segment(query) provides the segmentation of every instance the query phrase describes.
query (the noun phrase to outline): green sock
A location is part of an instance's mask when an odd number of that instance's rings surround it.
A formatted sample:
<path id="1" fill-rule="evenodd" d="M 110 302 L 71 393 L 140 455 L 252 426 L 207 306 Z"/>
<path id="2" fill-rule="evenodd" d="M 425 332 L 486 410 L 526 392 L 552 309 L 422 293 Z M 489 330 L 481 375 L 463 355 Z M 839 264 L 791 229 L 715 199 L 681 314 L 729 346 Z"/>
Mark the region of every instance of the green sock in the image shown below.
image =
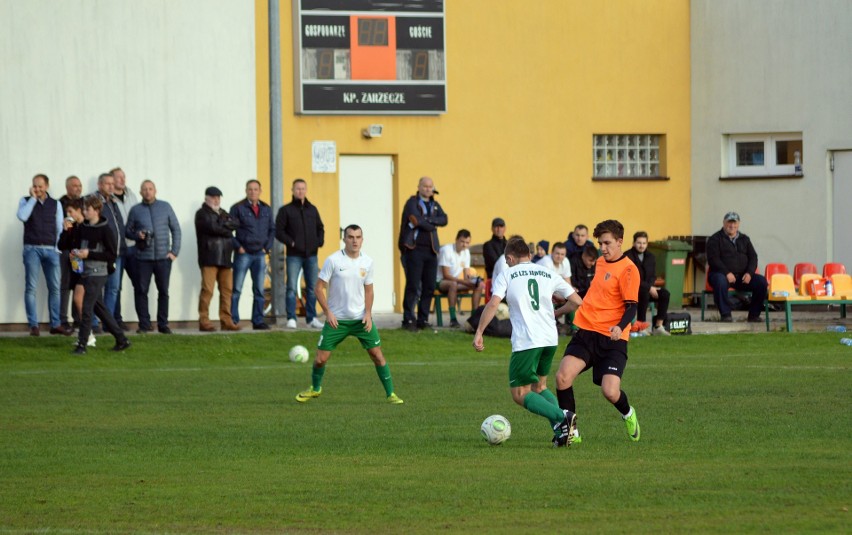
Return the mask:
<path id="1" fill-rule="evenodd" d="M 317 391 L 321 389 L 322 382 L 325 370 L 325 366 L 317 368 L 315 365 L 312 369 L 312 390 Z"/>
<path id="2" fill-rule="evenodd" d="M 547 389 L 545 389 L 540 392 L 540 395 L 546 399 L 549 402 L 555 406 L 559 406 L 557 398 L 554 393 L 553 393 Z"/>
<path id="3" fill-rule="evenodd" d="M 386 396 L 390 396 L 394 391 L 393 381 L 389 370 L 389 366 L 387 364 L 375 367 L 378 376 L 386 392 Z"/>
<path id="4" fill-rule="evenodd" d="M 449 307 L 449 312 L 451 321 L 452 320 L 456 320 L 456 311 L 455 307 Z"/>
<path id="5" fill-rule="evenodd" d="M 529 392 L 524 398 L 524 407 L 529 411 L 533 413 L 544 417 L 551 421 L 551 425 L 555 425 L 563 420 L 564 416 L 562 410 L 550 402 L 543 396 L 534 392 Z"/>

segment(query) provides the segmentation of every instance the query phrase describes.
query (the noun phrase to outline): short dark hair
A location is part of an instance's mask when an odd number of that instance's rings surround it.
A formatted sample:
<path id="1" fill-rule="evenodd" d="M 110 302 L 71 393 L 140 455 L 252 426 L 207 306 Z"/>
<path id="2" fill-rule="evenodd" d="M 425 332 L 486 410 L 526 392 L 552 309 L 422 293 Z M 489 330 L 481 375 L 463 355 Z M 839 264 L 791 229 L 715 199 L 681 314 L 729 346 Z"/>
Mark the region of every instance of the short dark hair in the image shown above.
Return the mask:
<path id="1" fill-rule="evenodd" d="M 456 239 L 457 240 L 460 238 L 470 238 L 471 234 L 469 230 L 465 229 L 461 229 L 457 232 Z"/>
<path id="2" fill-rule="evenodd" d="M 511 255 L 518 258 L 528 256 L 530 253 L 528 244 L 522 236 L 515 235 L 508 239 L 504 252 L 505 255 Z"/>
<path id="3" fill-rule="evenodd" d="M 65 182 L 66 184 L 67 185 L 72 179 L 81 180 L 75 175 L 71 175 L 67 177 Z"/>
<path id="4" fill-rule="evenodd" d="M 352 230 L 352 231 L 361 230 L 363 235 L 363 230 L 359 225 L 355 224 L 351 224 L 344 228 L 344 238 L 345 238 L 347 231 Z"/>
<path id="5" fill-rule="evenodd" d="M 592 235 L 597 238 L 606 233 L 611 233 L 615 239 L 623 239 L 624 233 L 624 227 L 618 220 L 606 220 L 597 224 Z"/>
<path id="6" fill-rule="evenodd" d="M 581 255 L 589 257 L 597 258 L 598 254 L 598 251 L 592 243 L 588 242 L 583 246 L 583 249 L 581 251 Z"/>
<path id="7" fill-rule="evenodd" d="M 582 224 L 577 224 L 574 229 L 575 231 L 580 229 L 587 230 L 588 232 L 588 228 L 586 225 Z"/>
<path id="8" fill-rule="evenodd" d="M 42 173 L 41 173 L 34 175 L 33 180 L 35 180 L 37 178 L 42 178 L 47 186 L 49 186 L 49 180 L 48 176 Z"/>
<path id="9" fill-rule="evenodd" d="M 103 182 L 106 177 L 110 177 L 114 176 L 110 173 L 101 173 L 98 178 L 98 184 L 102 184 Z"/>
<path id="10" fill-rule="evenodd" d="M 643 238 L 648 239 L 648 235 L 647 232 L 643 231 L 638 231 L 633 234 L 633 239 L 634 243 L 638 238 Z"/>
<path id="11" fill-rule="evenodd" d="M 249 179 L 246 183 L 246 187 L 247 187 L 252 183 L 257 183 L 259 187 L 261 187 L 261 183 L 256 179 Z"/>
<path id="12" fill-rule="evenodd" d="M 562 249 L 567 251 L 567 247 L 564 242 L 555 242 L 551 250 L 554 251 L 552 250 L 558 249 L 556 248 Z"/>
<path id="13" fill-rule="evenodd" d="M 306 181 L 304 179 L 300 178 L 293 179 L 292 186 L 294 186 L 298 183 L 305 183 L 306 185 Z"/>
<path id="14" fill-rule="evenodd" d="M 75 199 L 69 199 L 66 205 L 66 213 L 69 208 L 73 208 L 82 212 L 84 206 L 84 202 L 82 198 Z"/>

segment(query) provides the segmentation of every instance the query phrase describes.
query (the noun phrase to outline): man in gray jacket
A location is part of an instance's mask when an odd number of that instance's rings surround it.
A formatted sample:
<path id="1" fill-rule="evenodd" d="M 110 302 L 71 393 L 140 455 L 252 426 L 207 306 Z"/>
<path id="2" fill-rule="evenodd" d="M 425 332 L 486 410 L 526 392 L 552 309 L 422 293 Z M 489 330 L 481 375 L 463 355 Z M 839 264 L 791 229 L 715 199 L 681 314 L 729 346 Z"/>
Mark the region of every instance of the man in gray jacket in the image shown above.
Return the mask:
<path id="1" fill-rule="evenodd" d="M 159 333 L 172 334 L 168 324 L 169 296 L 168 292 L 171 267 L 179 252 L 181 243 L 181 229 L 177 218 L 170 204 L 156 199 L 156 186 L 150 179 L 142 182 L 140 193 L 143 201 L 130 209 L 125 236 L 136 241 L 137 252 L 136 267 L 137 272 L 134 287 L 135 306 L 139 322 L 138 334 L 152 331 L 151 321 L 148 304 L 148 294 L 152 274 L 158 291 L 157 324 Z"/>

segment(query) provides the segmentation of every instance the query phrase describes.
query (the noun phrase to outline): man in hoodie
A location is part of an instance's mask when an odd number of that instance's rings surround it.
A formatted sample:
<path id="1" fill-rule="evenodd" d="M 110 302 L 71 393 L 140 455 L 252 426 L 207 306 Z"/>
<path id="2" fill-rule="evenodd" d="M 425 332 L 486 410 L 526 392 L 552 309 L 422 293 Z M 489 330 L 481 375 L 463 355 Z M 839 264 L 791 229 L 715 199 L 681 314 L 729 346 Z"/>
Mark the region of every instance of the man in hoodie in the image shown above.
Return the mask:
<path id="1" fill-rule="evenodd" d="M 254 330 L 270 330 L 269 325 L 264 322 L 264 282 L 266 274 L 266 255 L 272 251 L 275 229 L 271 206 L 260 200 L 262 186 L 258 180 L 252 179 L 246 183 L 246 198 L 232 206 L 230 210 L 231 218 L 239 225 L 235 236 L 234 277 L 231 310 L 233 323 L 238 324 L 240 319 L 238 304 L 246 274 L 250 271 L 252 279 L 253 304 L 252 309 L 252 325 Z"/>
<path id="2" fill-rule="evenodd" d="M 419 181 L 417 194 L 409 198 L 404 206 L 398 244 L 406 277 L 403 305 L 403 328 L 412 331 L 429 327 L 428 319 L 437 278 L 439 242 L 437 228 L 448 225 L 448 217 L 434 197 L 434 183 L 430 177 L 424 176 Z M 419 303 L 418 307 L 415 317 L 415 305 Z"/>
<path id="3" fill-rule="evenodd" d="M 209 320 L 209 306 L 213 295 L 214 287 L 218 283 L 220 296 L 219 303 L 219 314 L 221 329 L 229 331 L 241 330 L 232 322 L 231 311 L 231 303 L 233 287 L 232 260 L 233 250 L 233 231 L 239 226 L 221 206 L 222 191 L 213 185 L 205 190 L 205 201 L 195 215 L 195 223 L 199 266 L 201 270 L 202 278 L 198 309 L 199 315 L 199 330 L 206 332 L 215 331 L 216 327 Z"/>
<path id="4" fill-rule="evenodd" d="M 111 173 L 102 173 L 98 179 L 98 189 L 96 193 L 102 203 L 101 215 L 105 218 L 107 224 L 112 232 L 113 238 L 117 240 L 116 247 L 117 255 L 115 261 L 115 270 L 108 275 L 104 289 L 104 302 L 111 315 L 115 318 L 121 318 L 121 313 L 117 308 L 120 304 L 119 295 L 123 270 L 123 260 L 126 255 L 127 247 L 125 236 L 125 221 L 114 193 L 115 178 Z M 95 321 L 96 332 L 100 331 Z M 124 329 L 124 325 L 119 325 Z"/>
<path id="5" fill-rule="evenodd" d="M 321 330 L 325 324 L 316 318 L 316 297 L 315 290 L 318 273 L 318 261 L 317 256 L 318 248 L 324 245 L 324 226 L 317 208 L 306 198 L 307 186 L 305 179 L 297 178 L 292 183 L 292 201 L 279 209 L 275 223 L 275 236 L 286 248 L 287 283 L 286 301 L 287 327 L 293 329 L 297 328 L 296 315 L 296 300 L 298 289 L 300 271 L 303 271 L 306 289 L 305 302 L 306 321 L 309 326 Z"/>

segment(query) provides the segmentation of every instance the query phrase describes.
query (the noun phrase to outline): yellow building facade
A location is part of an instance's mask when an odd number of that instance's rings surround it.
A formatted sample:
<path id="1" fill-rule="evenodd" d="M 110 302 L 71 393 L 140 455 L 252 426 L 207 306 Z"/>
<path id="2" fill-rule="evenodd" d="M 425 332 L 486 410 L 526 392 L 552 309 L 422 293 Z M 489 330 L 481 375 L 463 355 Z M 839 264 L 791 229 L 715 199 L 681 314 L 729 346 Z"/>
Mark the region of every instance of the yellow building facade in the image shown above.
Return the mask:
<path id="1" fill-rule="evenodd" d="M 653 240 L 690 232 L 690 81 L 689 2 L 676 0 L 640 0 L 500 2 L 485 0 L 455 0 L 444 3 L 447 111 L 437 115 L 301 115 L 294 112 L 294 12 L 282 1 L 280 17 L 285 202 L 289 202 L 289 184 L 298 176 L 309 182 L 308 198 L 318 206 L 326 226 L 326 243 L 319 255 L 321 261 L 338 248 L 337 229 L 353 221 L 340 221 L 341 197 L 338 173 L 312 173 L 312 142 L 323 139 L 335 142 L 337 156 L 387 155 L 393 162 L 390 198 L 394 239 L 398 231 L 401 208 L 423 175 L 432 177 L 450 224 L 439 232 L 442 244 L 453 240 L 458 229 L 469 228 L 476 244 L 490 239 L 490 219 L 498 216 L 507 220 L 507 234 L 522 234 L 529 242 L 563 240 L 578 222 L 592 227 L 603 219 L 617 219 L 625 225 L 625 247 L 630 247 L 632 232 L 645 229 Z M 257 175 L 269 193 L 270 155 L 267 0 L 256 0 Z M 638 173 L 617 158 L 638 158 L 648 136 L 658 152 L 641 153 L 652 165 Z M 392 268 L 396 310 L 400 311 L 405 277 L 397 260 Z M 371 124 L 383 125 L 381 138 L 365 138 L 361 130 Z M 365 250 L 371 236 L 365 235 Z"/>

